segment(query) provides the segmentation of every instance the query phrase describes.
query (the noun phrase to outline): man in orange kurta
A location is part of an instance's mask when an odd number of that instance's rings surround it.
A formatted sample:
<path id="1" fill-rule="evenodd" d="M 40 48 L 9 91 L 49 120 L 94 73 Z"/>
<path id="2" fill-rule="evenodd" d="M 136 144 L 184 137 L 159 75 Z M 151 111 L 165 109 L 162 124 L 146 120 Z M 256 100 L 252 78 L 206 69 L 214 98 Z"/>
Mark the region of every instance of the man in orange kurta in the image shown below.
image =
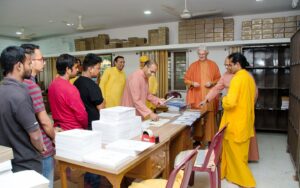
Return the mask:
<path id="1" fill-rule="evenodd" d="M 208 51 L 204 49 L 199 48 L 198 50 L 199 60 L 191 64 L 186 73 L 184 79 L 184 81 L 188 88 L 187 93 L 186 101 L 188 106 L 189 104 L 192 109 L 199 109 L 199 105 L 201 101 L 205 99 L 205 97 L 213 86 L 217 83 L 221 76 L 219 69 L 216 63 L 211 60 L 207 59 Z M 204 133 L 201 137 L 201 141 L 205 141 L 207 142 L 211 141 L 213 137 L 217 131 L 216 118 L 215 120 L 216 115 L 217 105 L 218 104 L 217 100 L 213 100 L 208 103 L 207 107 L 207 111 L 208 111 L 206 120 L 204 126 Z M 198 134 L 200 133 L 195 133 Z"/>

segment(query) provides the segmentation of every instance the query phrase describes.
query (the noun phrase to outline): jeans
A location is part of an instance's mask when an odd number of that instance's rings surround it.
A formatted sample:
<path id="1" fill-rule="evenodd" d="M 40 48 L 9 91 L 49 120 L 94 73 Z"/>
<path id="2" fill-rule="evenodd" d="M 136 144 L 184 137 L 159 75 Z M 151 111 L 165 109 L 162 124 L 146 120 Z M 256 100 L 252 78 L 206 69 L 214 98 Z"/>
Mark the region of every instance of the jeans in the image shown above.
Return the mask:
<path id="1" fill-rule="evenodd" d="M 99 175 L 90 173 L 86 172 L 88 173 L 85 173 L 84 178 L 85 183 L 89 184 L 92 188 L 99 188 L 100 184 L 100 181 L 101 177 Z"/>
<path id="2" fill-rule="evenodd" d="M 54 161 L 53 156 L 48 156 L 50 157 L 43 158 L 42 161 L 42 172 L 43 176 L 49 180 L 49 188 L 53 188 L 54 171 Z"/>

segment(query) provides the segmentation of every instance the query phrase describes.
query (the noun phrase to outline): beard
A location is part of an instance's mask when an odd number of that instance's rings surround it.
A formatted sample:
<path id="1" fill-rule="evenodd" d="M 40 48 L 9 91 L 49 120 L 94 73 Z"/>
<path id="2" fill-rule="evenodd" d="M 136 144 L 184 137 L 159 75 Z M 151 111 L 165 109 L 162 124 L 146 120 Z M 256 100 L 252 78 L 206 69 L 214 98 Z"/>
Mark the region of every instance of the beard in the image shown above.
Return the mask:
<path id="1" fill-rule="evenodd" d="M 31 69 L 29 70 L 25 70 L 24 72 L 23 79 L 30 79 L 32 71 Z"/>

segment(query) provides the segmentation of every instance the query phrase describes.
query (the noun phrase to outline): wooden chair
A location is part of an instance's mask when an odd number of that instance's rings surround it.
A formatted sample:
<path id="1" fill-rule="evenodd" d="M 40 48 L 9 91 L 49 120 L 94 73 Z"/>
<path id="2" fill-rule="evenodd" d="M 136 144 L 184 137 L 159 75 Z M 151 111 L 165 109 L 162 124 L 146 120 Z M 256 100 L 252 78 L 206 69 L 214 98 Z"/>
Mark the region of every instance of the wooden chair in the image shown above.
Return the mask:
<path id="1" fill-rule="evenodd" d="M 165 96 L 164 98 L 166 99 L 172 96 L 174 96 L 174 98 L 182 98 L 182 96 L 179 92 L 175 91 L 169 91 Z"/>
<path id="2" fill-rule="evenodd" d="M 220 166 L 220 159 L 222 151 L 222 143 L 224 135 L 225 130 L 228 126 L 226 125 L 220 130 L 219 130 L 213 138 L 209 147 L 207 150 L 199 150 L 193 167 L 193 171 L 205 172 L 209 173 L 210 183 L 210 187 L 212 188 L 221 187 Z M 188 151 L 184 151 L 179 154 L 176 158 L 175 161 L 175 165 L 190 152 L 192 151 L 190 150 Z M 190 185 L 194 183 L 192 181 Z"/>
<path id="3" fill-rule="evenodd" d="M 199 146 L 186 155 L 182 161 L 174 168 L 170 175 L 168 180 L 160 179 L 155 179 L 145 180 L 139 183 L 134 183 L 128 188 L 154 188 L 152 187 L 159 188 L 173 188 L 175 187 L 186 188 L 188 187 L 189 179 L 190 179 L 194 164 L 195 158 L 197 154 Z M 182 181 L 178 182 L 178 180 L 179 179 Z M 180 178 L 177 177 L 181 176 L 180 177 Z"/>

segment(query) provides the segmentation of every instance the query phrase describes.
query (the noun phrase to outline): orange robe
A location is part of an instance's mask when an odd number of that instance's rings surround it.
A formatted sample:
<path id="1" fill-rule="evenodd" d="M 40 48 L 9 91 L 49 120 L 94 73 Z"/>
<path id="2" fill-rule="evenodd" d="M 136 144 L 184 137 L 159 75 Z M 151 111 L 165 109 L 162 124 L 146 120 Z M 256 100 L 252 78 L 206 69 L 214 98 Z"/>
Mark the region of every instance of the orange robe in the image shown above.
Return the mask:
<path id="1" fill-rule="evenodd" d="M 219 69 L 216 63 L 212 61 L 207 59 L 206 61 L 197 61 L 191 64 L 186 73 L 184 78 L 185 84 L 189 87 L 187 93 L 186 101 L 188 106 L 189 104 L 192 109 L 199 109 L 199 105 L 201 101 L 205 99 L 205 95 L 206 96 L 211 89 L 205 87 L 206 82 L 217 83 L 221 76 Z M 217 131 L 216 119 L 215 119 L 218 101 L 216 100 L 212 100 L 207 105 L 207 109 L 208 113 L 204 127 L 204 134 L 201 141 L 210 141 Z M 192 82 L 198 82 L 200 85 L 200 87 L 196 88 L 192 86 Z"/>

